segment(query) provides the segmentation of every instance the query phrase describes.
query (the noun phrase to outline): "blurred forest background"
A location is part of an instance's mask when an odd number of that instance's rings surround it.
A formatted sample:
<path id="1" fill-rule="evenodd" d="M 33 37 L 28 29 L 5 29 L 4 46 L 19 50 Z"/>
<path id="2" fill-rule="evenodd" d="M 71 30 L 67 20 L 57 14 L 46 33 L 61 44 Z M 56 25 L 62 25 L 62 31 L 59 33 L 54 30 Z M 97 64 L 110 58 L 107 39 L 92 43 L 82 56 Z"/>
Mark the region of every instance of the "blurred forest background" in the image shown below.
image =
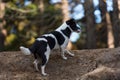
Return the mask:
<path id="1" fill-rule="evenodd" d="M 24 46 L 28 47 L 34 42 L 36 37 L 38 37 L 43 34 L 51 31 L 56 29 L 58 27 L 65 21 L 71 18 L 74 18 L 81 27 L 82 29 L 82 33 L 80 34 L 74 33 L 71 37 L 71 41 L 68 45 L 69 49 L 87 49 L 106 48 L 112 48 L 120 46 L 120 0 L 0 0 L 0 51 L 4 51 L 19 50 L 19 46 L 23 45 Z"/>

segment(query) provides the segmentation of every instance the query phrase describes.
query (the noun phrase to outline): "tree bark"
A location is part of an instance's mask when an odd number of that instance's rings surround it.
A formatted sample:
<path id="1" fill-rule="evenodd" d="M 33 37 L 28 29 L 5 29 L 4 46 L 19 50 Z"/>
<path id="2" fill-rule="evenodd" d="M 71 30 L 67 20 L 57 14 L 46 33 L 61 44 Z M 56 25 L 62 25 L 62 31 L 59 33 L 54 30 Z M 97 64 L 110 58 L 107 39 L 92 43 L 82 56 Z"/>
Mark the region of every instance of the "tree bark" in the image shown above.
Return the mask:
<path id="1" fill-rule="evenodd" d="M 44 1 L 42 0 L 39 1 L 39 6 L 38 6 L 40 10 L 41 13 L 45 12 L 44 11 Z"/>
<path id="2" fill-rule="evenodd" d="M 117 0 L 118 4 L 118 10 L 120 11 L 120 0 Z M 120 12 L 119 12 L 118 16 L 120 20 Z"/>
<path id="3" fill-rule="evenodd" d="M 113 0 L 113 7 L 114 9 L 112 13 L 111 14 L 112 19 L 111 22 L 112 20 L 113 31 L 114 39 L 114 43 L 115 47 L 116 47 L 120 46 L 120 25 L 119 27 L 120 23 L 119 18 L 119 13 L 118 6 L 119 8 L 118 3 L 118 1 L 117 0 Z"/>
<path id="4" fill-rule="evenodd" d="M 3 51 L 4 49 L 4 45 L 6 34 L 7 33 L 3 26 L 4 26 L 5 23 L 3 22 L 5 22 L 3 18 L 4 18 L 4 13 L 5 15 L 4 11 L 5 13 L 5 3 L 0 0 L 0 51 Z"/>
<path id="5" fill-rule="evenodd" d="M 107 7 L 106 9 L 107 6 L 105 1 L 103 0 L 99 0 L 99 8 L 101 12 L 102 22 L 102 26 L 100 30 L 101 30 L 100 33 L 101 34 L 102 32 L 102 36 L 100 36 L 100 40 L 97 41 L 101 41 L 99 42 L 105 44 L 104 48 L 105 46 L 107 48 L 108 47 L 107 40 L 107 26 L 106 17 Z"/>
<path id="6" fill-rule="evenodd" d="M 107 28 L 108 35 L 107 39 L 108 37 L 108 48 L 114 48 L 114 39 L 113 34 L 111 21 L 110 15 L 107 11 L 106 16 Z"/>
<path id="7" fill-rule="evenodd" d="M 95 24 L 94 16 L 93 12 L 94 13 L 93 3 L 92 0 L 87 0 L 86 2 L 85 0 L 84 7 L 85 11 L 86 23 L 87 26 L 86 27 L 87 39 L 86 37 L 87 41 L 86 39 L 86 44 L 88 49 L 93 48 L 91 49 L 96 48 L 96 38 L 95 27 L 94 23 Z"/>
<path id="8" fill-rule="evenodd" d="M 70 13 L 68 9 L 69 7 L 68 0 L 62 0 L 62 8 L 61 6 L 63 18 L 63 22 L 70 19 L 69 15 Z"/>
<path id="9" fill-rule="evenodd" d="M 69 0 L 62 0 L 62 5 L 61 9 L 62 9 L 63 20 L 61 21 L 65 22 L 65 21 L 70 19 L 69 15 L 70 13 L 68 9 L 69 6 L 68 1 Z M 73 45 L 71 41 L 69 41 L 67 48 L 69 50 L 71 50 L 73 47 Z"/>

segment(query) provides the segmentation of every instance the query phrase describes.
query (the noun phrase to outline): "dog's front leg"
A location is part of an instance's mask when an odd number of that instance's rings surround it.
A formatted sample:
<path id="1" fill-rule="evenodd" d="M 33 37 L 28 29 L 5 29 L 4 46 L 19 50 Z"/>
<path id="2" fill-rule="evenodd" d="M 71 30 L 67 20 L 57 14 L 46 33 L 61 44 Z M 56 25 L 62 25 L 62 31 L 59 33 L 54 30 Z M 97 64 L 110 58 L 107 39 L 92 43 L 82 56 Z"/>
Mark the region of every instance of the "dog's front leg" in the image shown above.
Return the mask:
<path id="1" fill-rule="evenodd" d="M 68 50 L 66 48 L 65 51 L 66 52 L 71 56 L 73 56 L 75 55 Z"/>
<path id="2" fill-rule="evenodd" d="M 64 60 L 67 60 L 67 57 L 65 55 L 65 49 L 61 48 L 61 55 Z"/>

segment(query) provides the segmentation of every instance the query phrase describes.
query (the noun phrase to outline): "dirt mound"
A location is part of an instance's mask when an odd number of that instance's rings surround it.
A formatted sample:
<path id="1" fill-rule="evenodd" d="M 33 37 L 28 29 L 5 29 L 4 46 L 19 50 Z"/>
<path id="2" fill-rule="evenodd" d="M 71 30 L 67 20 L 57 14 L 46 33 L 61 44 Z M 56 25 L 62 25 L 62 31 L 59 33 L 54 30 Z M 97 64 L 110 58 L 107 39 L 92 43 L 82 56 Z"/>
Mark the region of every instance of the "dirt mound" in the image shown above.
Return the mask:
<path id="1" fill-rule="evenodd" d="M 57 51 L 51 52 L 54 54 L 51 54 L 50 59 L 46 67 L 46 72 L 50 75 L 45 77 L 43 76 L 42 76 L 40 72 L 36 72 L 35 67 L 34 69 L 33 63 L 34 59 L 32 55 L 28 56 L 26 56 L 20 52 L 19 51 L 9 52 L 1 52 L 0 55 L 0 80 L 99 80 L 101 79 L 97 77 L 102 77 L 105 75 L 101 74 L 101 76 L 95 77 L 92 76 L 93 78 L 97 78 L 95 79 L 89 79 L 88 75 L 89 76 L 91 76 L 91 71 L 93 73 L 94 73 L 96 69 L 100 68 L 101 72 L 102 71 L 100 67 L 100 66 L 105 66 L 104 68 L 102 67 L 103 70 L 103 72 L 105 67 L 105 70 L 108 70 L 108 72 L 103 73 L 105 74 L 109 73 L 109 71 L 109 70 L 114 72 L 115 70 L 115 73 L 118 68 L 118 73 L 112 74 L 114 73 L 110 73 L 110 75 L 115 75 L 119 74 L 120 64 L 120 48 L 117 48 L 113 49 L 104 49 L 86 50 L 78 50 L 70 51 L 74 53 L 75 53 L 75 57 L 71 57 L 67 55 L 65 56 L 68 56 L 68 60 L 63 60 L 60 55 L 59 51 Z M 110 80 L 117 80 L 112 77 L 113 79 Z M 99 74 L 100 71 L 97 71 L 99 72 L 95 75 Z M 106 78 L 105 80 L 107 80 Z"/>
<path id="2" fill-rule="evenodd" d="M 81 77 L 81 80 L 120 80 L 120 69 L 116 68 L 111 68 L 102 66 L 100 67 L 99 67 L 96 69 L 86 74 Z"/>

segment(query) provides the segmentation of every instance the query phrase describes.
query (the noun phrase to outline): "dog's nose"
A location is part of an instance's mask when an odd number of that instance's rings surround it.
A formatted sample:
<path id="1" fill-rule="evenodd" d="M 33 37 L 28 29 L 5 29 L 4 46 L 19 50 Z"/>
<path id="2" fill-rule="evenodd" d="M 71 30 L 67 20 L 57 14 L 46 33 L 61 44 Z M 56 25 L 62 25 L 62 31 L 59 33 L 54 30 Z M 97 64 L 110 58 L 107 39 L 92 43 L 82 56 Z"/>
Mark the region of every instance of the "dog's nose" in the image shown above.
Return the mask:
<path id="1" fill-rule="evenodd" d="M 81 33 L 81 29 L 78 29 L 77 32 L 80 33 Z"/>

